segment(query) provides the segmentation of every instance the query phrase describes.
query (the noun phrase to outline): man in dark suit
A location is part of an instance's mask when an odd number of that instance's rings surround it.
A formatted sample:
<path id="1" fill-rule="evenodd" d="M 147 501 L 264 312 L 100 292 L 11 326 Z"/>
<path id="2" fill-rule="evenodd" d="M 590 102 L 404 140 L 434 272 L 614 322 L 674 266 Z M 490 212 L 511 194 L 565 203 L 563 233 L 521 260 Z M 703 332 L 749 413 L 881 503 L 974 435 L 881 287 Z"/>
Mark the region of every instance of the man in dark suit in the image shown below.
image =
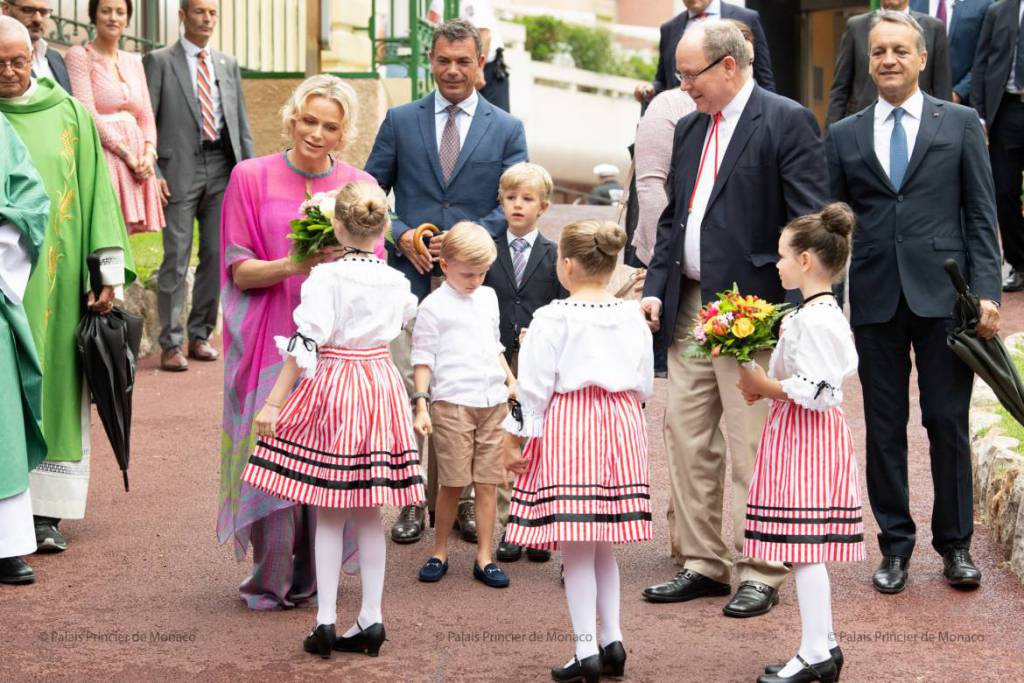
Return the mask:
<path id="1" fill-rule="evenodd" d="M 877 100 L 877 90 L 869 72 L 869 57 L 868 38 L 873 12 L 850 17 L 842 37 L 836 63 L 826 119 L 827 126 L 862 110 Z M 926 41 L 926 63 L 919 76 L 921 90 L 943 100 L 951 100 L 952 89 L 947 37 L 944 25 L 935 18 L 907 9 L 909 0 L 882 0 L 883 8 L 892 11 L 908 12 L 923 28 Z"/>
<path id="2" fill-rule="evenodd" d="M 64 61 L 60 53 L 48 48 L 47 41 L 43 38 L 46 22 L 52 13 L 49 0 L 6 0 L 0 4 L 3 14 L 18 20 L 28 29 L 32 43 L 32 78 L 47 77 L 56 82 L 69 93 L 71 93 L 70 81 Z"/>
<path id="3" fill-rule="evenodd" d="M 991 168 L 995 186 L 999 228 L 1002 238 L 1003 256 L 1013 269 L 1003 285 L 1003 291 L 1014 292 L 1024 290 L 1024 219 L 1022 215 L 1021 189 L 1024 178 L 1024 22 L 1024 3 L 1019 0 L 1003 0 L 992 5 L 987 11 L 979 40 L 972 78 L 971 103 L 987 128 Z"/>
<path id="4" fill-rule="evenodd" d="M 680 82 L 677 76 L 675 56 L 677 44 L 687 30 L 707 19 L 736 19 L 749 26 L 754 36 L 755 57 L 753 65 L 753 75 L 757 84 L 770 91 L 776 90 L 767 39 L 760 22 L 759 12 L 717 0 L 684 0 L 686 10 L 660 26 L 659 62 L 654 82 L 637 85 L 634 95 L 638 101 L 652 98 L 662 91 L 679 87 Z"/>
<path id="5" fill-rule="evenodd" d="M 417 101 L 388 110 L 365 167 L 385 191 L 394 191 L 396 215 L 391 222 L 395 246 L 389 245 L 389 264 L 401 270 L 411 282 L 413 292 L 421 299 L 431 291 L 431 268 L 438 259 L 444 232 L 430 240 L 430 257 L 418 252 L 414 243 L 414 228 L 423 223 L 431 223 L 446 231 L 462 219 L 482 224 L 494 237 L 503 233 L 507 222 L 498 201 L 499 176 L 511 165 L 528 159 L 523 123 L 478 95 L 475 87 L 486 57 L 478 30 L 467 20 L 455 19 L 440 25 L 434 32 L 430 57 L 437 90 Z M 424 528 L 425 511 L 419 506 L 405 506 L 392 529 L 392 540 L 405 543 L 418 541 Z M 392 354 L 411 387 L 411 325 L 392 346 Z M 471 500 L 460 503 L 458 523 L 466 540 L 475 539 L 475 525 Z M 437 478 L 428 472 L 428 505 L 433 506 Z"/>
<path id="6" fill-rule="evenodd" d="M 910 10 L 934 17 L 946 26 L 948 39 L 950 64 L 953 87 L 953 102 L 970 106 L 970 96 L 973 66 L 984 17 L 993 0 L 910 0 Z"/>
<path id="7" fill-rule="evenodd" d="M 232 168 L 238 162 L 256 155 L 247 117 L 239 66 L 235 58 L 208 47 L 218 18 L 217 0 L 185 0 L 178 12 L 185 34 L 173 45 L 145 54 L 143 62 L 157 129 L 157 170 L 165 207 L 166 226 L 162 233 L 164 254 L 158 275 L 158 314 L 160 322 L 161 368 L 168 371 L 185 371 L 188 366 L 183 345 L 188 334 L 187 357 L 201 361 L 215 361 L 219 354 L 207 341 L 217 322 L 220 287 L 220 224 L 222 199 Z M 192 307 L 185 331 L 179 321 L 185 298 L 185 282 L 192 251 L 194 224 L 198 219 L 199 259 L 192 291 Z"/>
<path id="8" fill-rule="evenodd" d="M 946 346 L 955 293 L 943 268 L 946 259 L 955 259 L 974 292 L 983 300 L 978 337 L 989 338 L 998 331 L 999 256 L 995 224 L 995 200 L 982 129 L 973 110 L 920 93 L 917 77 L 925 62 L 923 33 L 918 22 L 902 13 L 880 12 L 870 33 L 871 73 L 881 96 L 875 105 L 830 127 L 827 147 L 831 195 L 850 204 L 857 217 L 849 276 L 851 318 L 858 354 L 867 432 L 867 484 L 871 505 L 880 528 L 879 542 L 884 558 L 872 581 L 879 593 L 898 593 L 906 587 L 908 563 L 915 546 L 915 525 L 910 513 L 907 477 L 910 357 L 912 347 L 918 373 L 922 421 L 929 435 L 931 468 L 935 494 L 932 518 L 932 546 L 943 556 L 945 577 L 953 587 L 975 588 L 982 579 L 969 554 L 973 525 L 972 482 L 968 419 L 973 374 Z"/>
<path id="9" fill-rule="evenodd" d="M 709 20 L 687 33 L 679 43 L 676 62 L 685 90 L 696 103 L 697 111 L 679 120 L 675 130 L 667 206 L 660 219 L 641 306 L 655 334 L 655 347 L 668 350 L 668 390 L 665 435 L 671 478 L 674 519 L 671 531 L 674 546 L 681 550 L 683 570 L 672 580 L 646 589 L 643 596 L 653 602 L 678 602 L 706 596 L 729 595 L 733 565 L 741 583 L 735 595 L 723 610 L 727 616 L 749 617 L 767 613 L 778 600 L 777 590 L 787 574 L 786 566 L 742 557 L 746 499 L 761 428 L 768 410 L 762 402 L 749 407 L 735 388 L 740 369 L 733 358 L 700 359 L 683 357 L 698 308 L 735 283 L 741 292 L 780 302 L 785 296 L 775 267 L 780 230 L 793 218 L 821 209 L 827 189 L 823 148 L 815 116 L 801 105 L 757 86 L 752 79 L 747 45 L 740 31 L 728 21 Z M 726 439 L 718 423 L 724 420 L 732 469 L 735 562 L 722 534 L 723 481 L 726 469 Z M 768 354 L 760 354 L 757 361 L 765 365 Z"/>

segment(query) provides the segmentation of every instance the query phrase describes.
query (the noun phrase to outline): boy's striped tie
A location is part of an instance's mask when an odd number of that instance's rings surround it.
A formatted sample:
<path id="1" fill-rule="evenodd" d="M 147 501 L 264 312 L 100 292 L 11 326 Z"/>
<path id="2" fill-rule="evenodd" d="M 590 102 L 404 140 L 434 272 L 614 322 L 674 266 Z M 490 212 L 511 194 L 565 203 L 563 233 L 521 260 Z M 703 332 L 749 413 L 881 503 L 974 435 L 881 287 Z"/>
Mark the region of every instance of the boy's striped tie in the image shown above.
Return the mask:
<path id="1" fill-rule="evenodd" d="M 517 288 L 521 285 L 522 279 L 526 264 L 526 259 L 524 253 L 528 245 L 527 241 L 522 238 L 516 238 L 509 245 L 512 252 L 512 257 L 515 280 Z"/>

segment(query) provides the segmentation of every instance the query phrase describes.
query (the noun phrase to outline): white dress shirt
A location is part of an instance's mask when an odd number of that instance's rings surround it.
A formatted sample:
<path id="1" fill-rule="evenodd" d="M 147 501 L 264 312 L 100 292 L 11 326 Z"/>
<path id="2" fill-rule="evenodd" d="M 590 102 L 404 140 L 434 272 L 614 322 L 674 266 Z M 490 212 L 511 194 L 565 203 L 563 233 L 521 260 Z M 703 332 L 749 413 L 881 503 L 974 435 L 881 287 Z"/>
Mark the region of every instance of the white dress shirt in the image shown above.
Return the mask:
<path id="1" fill-rule="evenodd" d="M 653 394 L 653 355 L 652 336 L 635 301 L 618 300 L 600 304 L 567 300 L 557 300 L 537 310 L 526 334 L 518 358 L 518 394 L 523 416 L 522 427 L 510 413 L 503 425 L 506 431 L 522 436 L 534 437 L 543 435 L 546 409 L 554 392 L 564 394 L 590 386 L 599 387 L 609 392 L 633 391 L 642 402 Z"/>
<path id="2" fill-rule="evenodd" d="M 523 251 L 524 264 L 528 263 L 531 252 L 537 238 L 539 231 L 536 228 L 520 238 L 525 240 L 527 244 L 526 248 Z M 507 230 L 507 240 L 510 253 L 514 256 L 514 252 L 511 247 L 512 242 L 516 239 L 521 239 L 510 230 Z"/>
<path id="3" fill-rule="evenodd" d="M 713 119 L 709 125 L 701 155 L 705 160 L 696 183 L 692 205 L 686 223 L 684 246 L 684 272 L 687 277 L 695 281 L 700 281 L 700 248 L 701 228 L 716 179 L 716 169 L 721 169 L 721 164 L 742 113 L 750 98 L 755 84 L 751 76 L 730 103 L 723 108 L 717 131 L 717 145 L 712 137 Z M 690 202 L 690 197 L 677 197 L 676 201 Z"/>
<path id="4" fill-rule="evenodd" d="M 498 357 L 505 350 L 500 341 L 498 300 L 494 289 L 484 286 L 479 287 L 469 296 L 460 293 L 445 281 L 420 304 L 413 330 L 411 360 L 413 366 L 424 365 L 431 369 L 431 400 L 447 402 L 466 407 L 493 407 L 507 401 L 506 375 Z"/>
<path id="5" fill-rule="evenodd" d="M 480 98 L 475 89 L 472 94 L 457 105 L 460 110 L 456 116 L 456 123 L 460 138 L 460 150 L 464 145 Z M 439 154 L 444 129 L 448 119 L 447 107 L 453 104 L 441 95 L 439 91 L 435 91 L 435 119 L 436 141 Z"/>
<path id="6" fill-rule="evenodd" d="M 1021 94 L 1021 92 L 1016 86 L 1016 73 L 1015 69 L 1017 49 L 1017 41 L 1015 38 L 1014 45 L 1013 56 L 1010 62 L 1011 66 L 1007 83 L 1007 91 L 1013 94 Z M 1019 9 L 1018 20 L 1018 28 L 1024 16 L 1024 2 L 1022 2 Z"/>
<path id="7" fill-rule="evenodd" d="M 48 45 L 44 39 L 41 38 L 33 43 L 32 64 L 32 71 L 36 77 L 45 77 L 55 81 L 55 78 L 46 56 Z"/>
<path id="8" fill-rule="evenodd" d="M 877 158 L 887 176 L 890 176 L 890 148 L 891 138 L 894 122 L 893 112 L 895 107 L 880 97 L 875 108 L 874 127 L 874 145 Z M 900 106 L 906 111 L 901 120 L 901 124 L 905 132 L 907 140 L 908 163 L 912 156 L 921 121 L 923 109 L 923 96 L 920 89 L 915 89 L 914 94 Z"/>
<path id="9" fill-rule="evenodd" d="M 213 56 L 210 47 L 202 48 L 192 43 L 182 36 L 180 40 L 185 53 L 198 107 L 198 51 L 206 49 L 205 62 L 210 79 L 210 92 L 212 100 L 214 121 L 214 127 L 219 133 L 223 128 L 223 116 L 218 81 L 214 67 Z"/>

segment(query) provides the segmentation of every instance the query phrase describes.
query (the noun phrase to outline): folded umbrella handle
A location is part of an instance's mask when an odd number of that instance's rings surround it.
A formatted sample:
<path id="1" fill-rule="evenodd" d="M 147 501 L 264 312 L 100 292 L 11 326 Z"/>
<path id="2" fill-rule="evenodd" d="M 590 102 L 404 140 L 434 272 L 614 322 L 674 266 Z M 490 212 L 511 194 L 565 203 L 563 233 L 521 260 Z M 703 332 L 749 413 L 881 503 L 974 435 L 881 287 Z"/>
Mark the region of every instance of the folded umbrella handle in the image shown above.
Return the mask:
<path id="1" fill-rule="evenodd" d="M 90 288 L 94 296 L 98 299 L 102 290 L 101 259 L 96 253 L 92 253 L 86 259 L 90 282 Z"/>
<path id="2" fill-rule="evenodd" d="M 969 287 L 962 274 L 957 263 L 954 259 L 950 258 L 945 261 L 944 267 L 950 278 L 955 288 L 959 294 L 963 295 L 969 292 Z"/>

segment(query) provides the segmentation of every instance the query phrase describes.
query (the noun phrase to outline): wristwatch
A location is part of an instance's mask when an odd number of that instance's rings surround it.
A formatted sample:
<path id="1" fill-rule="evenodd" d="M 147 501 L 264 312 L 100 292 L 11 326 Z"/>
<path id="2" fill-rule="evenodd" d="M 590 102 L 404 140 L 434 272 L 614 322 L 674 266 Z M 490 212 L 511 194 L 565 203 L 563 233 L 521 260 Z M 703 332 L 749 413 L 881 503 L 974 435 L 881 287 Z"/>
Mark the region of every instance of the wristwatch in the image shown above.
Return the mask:
<path id="1" fill-rule="evenodd" d="M 421 398 L 425 400 L 429 404 L 431 401 L 429 392 L 414 392 L 409 395 L 410 403 L 414 404 Z"/>

